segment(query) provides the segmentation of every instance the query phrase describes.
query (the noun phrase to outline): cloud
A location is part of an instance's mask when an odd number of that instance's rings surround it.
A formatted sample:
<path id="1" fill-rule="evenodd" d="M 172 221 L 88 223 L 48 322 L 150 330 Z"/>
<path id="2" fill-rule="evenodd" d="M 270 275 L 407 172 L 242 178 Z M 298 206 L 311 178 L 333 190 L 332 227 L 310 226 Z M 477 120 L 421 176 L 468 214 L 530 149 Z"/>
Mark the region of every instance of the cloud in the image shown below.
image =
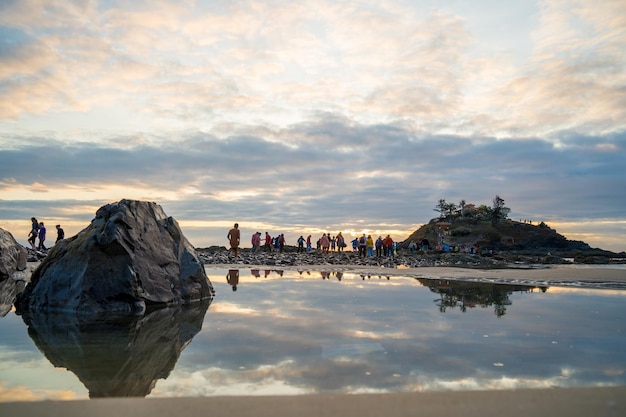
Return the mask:
<path id="1" fill-rule="evenodd" d="M 622 193 L 614 191 L 623 187 L 622 163 L 626 146 L 625 135 L 595 137 L 570 134 L 561 138 L 559 147 L 542 139 L 499 140 L 453 136 L 421 136 L 409 128 L 396 125 L 363 125 L 345 118 L 324 115 L 318 120 L 272 131 L 262 129 L 254 134 L 220 137 L 194 131 L 162 142 L 149 137 L 134 142 L 125 137 L 109 138 L 110 146 L 88 143 L 41 142 L 39 138 L 13 138 L 14 149 L 0 150 L 0 186 L 5 199 L 40 200 L 43 196 L 61 206 L 70 205 L 91 206 L 124 198 L 148 199 L 172 207 L 177 220 L 226 220 L 236 213 L 241 222 L 264 222 L 288 229 L 305 226 L 331 230 L 373 228 L 382 225 L 412 227 L 435 216 L 433 209 L 439 198 L 490 205 L 495 194 L 501 195 L 512 210 L 511 217 L 551 222 L 620 219 L 625 202 Z"/>
<path id="2" fill-rule="evenodd" d="M 182 216 L 217 218 L 231 212 L 256 223 L 261 212 L 269 223 L 309 224 L 314 217 L 320 228 L 351 222 L 350 217 L 371 224 L 418 224 L 431 218 L 433 204 L 441 198 L 489 203 L 496 193 L 501 194 L 513 210 L 512 216 L 558 221 L 598 217 L 601 221 L 621 219 L 622 198 L 614 190 L 623 188 L 624 118 L 624 5 L 619 0 L 604 3 L 548 1 L 522 7 L 514 13 L 479 5 L 475 9 L 453 4 L 442 7 L 393 1 L 371 4 L 359 2 L 133 2 L 67 2 L 60 6 L 32 0 L 4 2 L 0 8 L 0 88 L 1 184 L 4 199 L 39 201 L 53 196 L 85 206 L 123 196 L 155 199 L 185 210 Z M 201 212 L 193 204 L 211 208 Z"/>

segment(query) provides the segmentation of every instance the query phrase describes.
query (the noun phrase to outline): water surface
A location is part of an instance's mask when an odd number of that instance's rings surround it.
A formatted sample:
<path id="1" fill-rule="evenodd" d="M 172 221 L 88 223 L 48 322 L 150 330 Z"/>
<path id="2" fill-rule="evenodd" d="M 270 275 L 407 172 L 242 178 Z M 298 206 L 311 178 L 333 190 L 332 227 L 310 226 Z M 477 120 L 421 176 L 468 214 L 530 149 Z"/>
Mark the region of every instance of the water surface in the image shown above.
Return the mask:
<path id="1" fill-rule="evenodd" d="M 188 396 L 390 392 L 626 385 L 626 331 L 623 318 L 626 314 L 626 291 L 494 284 L 394 276 L 325 272 L 307 272 L 267 270 L 229 270 L 208 268 L 207 272 L 216 289 L 216 297 L 210 305 L 158 310 L 141 318 L 94 320 L 57 315 L 23 318 L 12 312 L 0 320 L 0 401 L 126 396 L 157 397 Z"/>

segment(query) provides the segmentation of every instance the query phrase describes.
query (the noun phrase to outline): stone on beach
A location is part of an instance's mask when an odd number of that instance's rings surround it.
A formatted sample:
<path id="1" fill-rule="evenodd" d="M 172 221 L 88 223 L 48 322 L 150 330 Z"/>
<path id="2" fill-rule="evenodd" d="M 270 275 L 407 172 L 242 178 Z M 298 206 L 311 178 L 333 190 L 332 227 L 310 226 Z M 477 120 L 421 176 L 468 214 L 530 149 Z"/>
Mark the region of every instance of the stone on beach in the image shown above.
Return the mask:
<path id="1" fill-rule="evenodd" d="M 0 228 L 0 281 L 8 278 L 16 272 L 26 269 L 28 253 L 27 250 L 16 241 L 11 233 Z"/>
<path id="2" fill-rule="evenodd" d="M 0 228 L 0 317 L 4 317 L 12 308 L 17 293 L 22 290 L 25 284 L 20 276 L 27 267 L 27 251 L 23 246 L 19 245 L 10 232 L 4 230 Z"/>
<path id="3" fill-rule="evenodd" d="M 83 314 L 94 314 L 113 311 L 140 313 L 148 306 L 186 304 L 213 297 L 214 290 L 195 249 L 184 236 L 176 220 L 166 215 L 161 207 L 155 203 L 131 200 L 122 200 L 101 207 L 89 226 L 73 237 L 60 241 L 49 251 L 47 256 L 33 273 L 29 284 L 16 303 L 19 312 L 34 311 L 73 311 Z"/>

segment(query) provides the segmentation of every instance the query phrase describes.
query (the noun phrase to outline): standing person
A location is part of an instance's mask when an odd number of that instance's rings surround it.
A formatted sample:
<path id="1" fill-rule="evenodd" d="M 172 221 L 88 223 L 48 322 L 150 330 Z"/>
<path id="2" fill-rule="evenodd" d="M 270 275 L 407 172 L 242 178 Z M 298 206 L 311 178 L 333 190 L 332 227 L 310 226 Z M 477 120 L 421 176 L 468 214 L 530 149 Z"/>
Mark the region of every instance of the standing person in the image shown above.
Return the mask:
<path id="1" fill-rule="evenodd" d="M 387 235 L 387 236 L 383 241 L 384 250 L 385 256 L 393 256 L 393 243 L 394 243 L 390 235 Z"/>
<path id="2" fill-rule="evenodd" d="M 382 256 L 383 246 L 383 240 L 381 236 L 379 236 L 375 243 L 376 257 L 380 257 Z"/>
<path id="3" fill-rule="evenodd" d="M 235 223 L 234 226 L 229 232 L 227 236 L 228 239 L 231 247 L 231 251 L 233 252 L 234 257 L 238 257 L 238 249 L 240 242 L 240 232 L 238 223 Z"/>
<path id="4" fill-rule="evenodd" d="M 309 253 L 312 251 L 311 235 L 308 235 L 308 236 L 306 240 L 306 252 Z"/>
<path id="5" fill-rule="evenodd" d="M 257 232 L 252 235 L 251 242 L 252 246 L 251 253 L 253 253 L 257 252 L 260 246 L 261 240 L 261 233 L 259 232 Z"/>
<path id="6" fill-rule="evenodd" d="M 335 237 L 331 237 L 330 241 L 331 245 L 331 251 L 333 251 L 333 253 L 336 249 L 336 239 Z"/>
<path id="7" fill-rule="evenodd" d="M 39 222 L 39 242 L 38 249 L 41 250 L 47 250 L 47 249 L 44 244 L 46 237 L 46 229 L 43 222 Z"/>
<path id="8" fill-rule="evenodd" d="M 323 233 L 323 235 L 320 240 L 321 248 L 322 248 L 322 252 L 327 253 L 329 252 L 330 241 L 326 233 Z"/>
<path id="9" fill-rule="evenodd" d="M 364 234 L 359 238 L 358 242 L 358 246 L 359 256 L 361 257 L 365 257 L 366 251 L 366 239 L 367 241 L 365 234 Z"/>
<path id="10" fill-rule="evenodd" d="M 282 253 L 284 248 L 285 243 L 285 239 L 284 234 L 281 233 L 279 237 L 279 249 L 280 253 Z"/>
<path id="11" fill-rule="evenodd" d="M 297 253 L 302 253 L 304 250 L 304 246 L 305 240 L 302 235 L 297 239 L 298 246 Z"/>
<path id="12" fill-rule="evenodd" d="M 272 238 L 271 237 L 267 231 L 265 234 L 265 248 L 267 252 L 271 252 L 271 247 L 272 249 L 271 242 Z"/>
<path id="13" fill-rule="evenodd" d="M 367 256 L 369 257 L 373 257 L 374 255 L 374 243 L 373 239 L 371 235 L 368 235 L 367 237 L 366 244 Z"/>
<path id="14" fill-rule="evenodd" d="M 61 226 L 57 224 L 55 227 L 56 227 L 57 231 L 57 238 L 55 242 L 55 243 L 61 241 L 59 240 L 63 240 L 65 237 L 64 231 L 61 227 Z"/>

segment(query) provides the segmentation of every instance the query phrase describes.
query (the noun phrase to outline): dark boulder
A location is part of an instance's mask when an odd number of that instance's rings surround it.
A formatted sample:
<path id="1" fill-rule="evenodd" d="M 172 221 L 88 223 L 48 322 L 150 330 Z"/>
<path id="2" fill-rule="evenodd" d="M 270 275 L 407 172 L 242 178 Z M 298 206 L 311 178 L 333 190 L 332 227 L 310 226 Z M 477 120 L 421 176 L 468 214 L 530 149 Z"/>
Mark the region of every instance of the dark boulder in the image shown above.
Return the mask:
<path id="1" fill-rule="evenodd" d="M 0 281 L 7 279 L 17 271 L 26 270 L 28 254 L 27 250 L 15 240 L 11 233 L 0 228 Z"/>
<path id="2" fill-rule="evenodd" d="M 112 311 L 142 313 L 148 305 L 159 306 L 185 304 L 212 298 L 213 289 L 195 249 L 183 235 L 178 223 L 171 217 L 166 216 L 162 208 L 155 203 L 130 200 L 124 200 L 100 207 L 90 225 L 75 236 L 61 241 L 51 248 L 47 256 L 33 273 L 31 281 L 16 303 L 19 313 L 23 311 L 72 311 L 84 314 L 95 314 Z"/>

